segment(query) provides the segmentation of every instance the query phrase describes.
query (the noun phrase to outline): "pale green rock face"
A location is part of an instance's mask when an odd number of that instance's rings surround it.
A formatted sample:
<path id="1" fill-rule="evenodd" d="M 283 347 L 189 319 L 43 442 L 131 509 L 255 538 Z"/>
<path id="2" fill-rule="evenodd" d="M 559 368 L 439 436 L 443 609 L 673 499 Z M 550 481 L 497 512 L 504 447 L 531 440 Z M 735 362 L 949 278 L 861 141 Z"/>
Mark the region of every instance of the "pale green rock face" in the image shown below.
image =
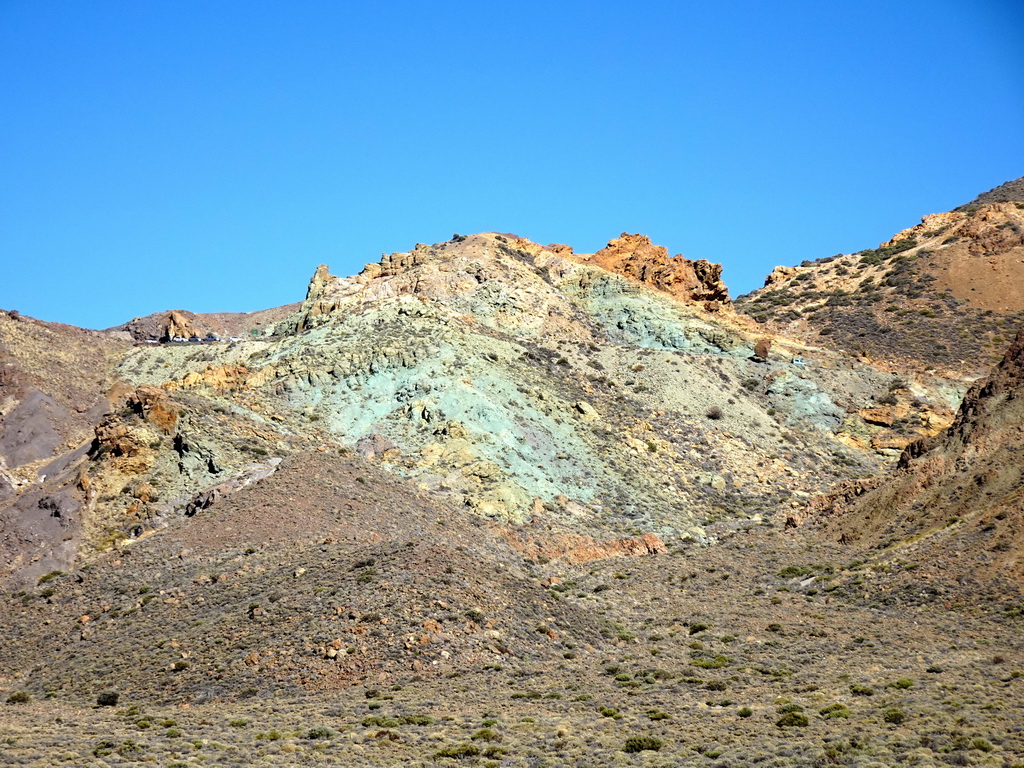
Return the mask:
<path id="1" fill-rule="evenodd" d="M 544 251 L 531 255 L 489 234 L 390 256 L 361 277 L 340 279 L 319 272 L 301 309 L 264 338 L 228 345 L 139 347 L 121 367 L 121 376 L 135 383 L 182 382 L 186 390 L 217 399 L 287 433 L 358 449 L 392 470 L 489 518 L 522 523 L 539 513 L 597 534 L 653 531 L 665 536 L 703 537 L 703 522 L 755 517 L 847 477 L 873 471 L 882 459 L 867 447 L 872 433 L 855 414 L 888 389 L 889 375 L 823 350 L 777 348 L 766 364 L 751 361 L 756 336 L 728 314 L 709 314 L 616 274 Z M 245 366 L 247 384 L 238 392 L 222 392 L 205 382 L 223 366 Z M 934 386 L 923 383 L 918 396 L 941 398 Z M 790 364 L 798 354 L 809 362 L 805 367 Z"/>
<path id="2" fill-rule="evenodd" d="M 678 350 L 699 354 L 717 354 L 730 353 L 748 358 L 753 352 L 753 346 L 722 327 L 700 320 L 675 301 L 616 275 L 606 274 L 593 278 L 586 274 L 583 279 L 567 280 L 559 286 L 589 317 L 596 326 L 601 329 L 610 341 L 640 348 Z"/>

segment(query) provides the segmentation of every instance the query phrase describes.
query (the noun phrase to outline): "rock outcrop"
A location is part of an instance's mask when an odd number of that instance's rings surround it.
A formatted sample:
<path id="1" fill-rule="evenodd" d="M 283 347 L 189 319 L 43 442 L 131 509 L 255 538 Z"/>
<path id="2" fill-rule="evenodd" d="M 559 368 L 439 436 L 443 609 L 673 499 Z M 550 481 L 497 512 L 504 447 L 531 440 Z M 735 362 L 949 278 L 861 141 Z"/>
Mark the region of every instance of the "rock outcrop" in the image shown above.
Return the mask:
<path id="1" fill-rule="evenodd" d="M 526 284 L 530 276 L 522 271 L 545 271 L 557 282 L 579 274 L 581 280 L 592 283 L 599 278 L 588 273 L 586 268 L 598 268 L 666 294 L 678 301 L 713 313 L 731 304 L 725 284 L 721 280 L 721 265 L 670 256 L 664 247 L 653 245 L 647 236 L 624 234 L 594 254 L 575 254 L 570 246 L 558 244 L 545 247 L 511 234 L 485 233 L 471 236 L 458 235 L 450 241 L 433 245 L 417 244 L 411 251 L 383 254 L 379 263 L 368 263 L 358 276 L 347 278 L 332 277 L 324 264 L 319 267 L 311 280 L 299 314 L 278 326 L 283 333 L 303 332 L 322 324 L 340 309 L 402 295 L 454 305 L 465 304 L 465 316 L 477 314 L 471 308 L 481 304 L 470 297 L 498 286 Z M 521 288 L 517 299 L 540 299 L 532 305 L 519 301 L 514 314 L 538 319 L 562 314 L 539 296 L 528 296 Z"/>
<path id="2" fill-rule="evenodd" d="M 667 249 L 653 244 L 646 235 L 622 233 L 621 237 L 610 240 L 606 247 L 591 255 L 577 257 L 602 268 L 645 284 L 664 292 L 683 302 L 704 304 L 711 310 L 730 303 L 727 287 L 721 279 L 722 267 L 704 260 L 691 261 L 680 255 L 671 258 Z"/>
<path id="3" fill-rule="evenodd" d="M 772 272 L 767 275 L 764 282 L 764 287 L 771 287 L 783 283 L 798 274 L 800 268 L 780 265 L 775 267 Z"/>
<path id="4" fill-rule="evenodd" d="M 178 418 L 178 407 L 171 403 L 166 391 L 160 388 L 140 386 L 127 398 L 127 405 L 145 420 L 156 426 L 167 434 L 171 434 L 176 426 Z"/>
<path id="5" fill-rule="evenodd" d="M 635 557 L 660 554 L 666 552 L 667 548 L 660 538 L 653 534 L 609 540 L 597 540 L 591 537 L 571 534 L 555 534 L 547 536 L 531 535 L 527 529 L 504 528 L 500 532 L 505 541 L 515 550 L 528 558 L 544 562 L 553 561 L 570 564 L 577 564 L 606 559 L 626 557 Z"/>
<path id="6" fill-rule="evenodd" d="M 265 335 L 276 322 L 294 313 L 299 304 L 289 304 L 284 306 L 247 313 L 232 312 L 210 313 L 199 313 L 178 309 L 160 312 L 141 317 L 137 317 L 126 323 L 103 331 L 108 337 L 117 338 L 127 334 L 130 340 L 145 342 L 166 341 L 177 338 L 186 340 L 195 337 L 204 339 L 211 335 L 222 340 Z"/>
<path id="7" fill-rule="evenodd" d="M 167 314 L 166 321 L 161 338 L 165 340 L 176 338 L 184 338 L 199 337 L 201 332 L 195 322 L 195 315 L 192 313 L 186 313 L 182 311 L 174 310 Z"/>

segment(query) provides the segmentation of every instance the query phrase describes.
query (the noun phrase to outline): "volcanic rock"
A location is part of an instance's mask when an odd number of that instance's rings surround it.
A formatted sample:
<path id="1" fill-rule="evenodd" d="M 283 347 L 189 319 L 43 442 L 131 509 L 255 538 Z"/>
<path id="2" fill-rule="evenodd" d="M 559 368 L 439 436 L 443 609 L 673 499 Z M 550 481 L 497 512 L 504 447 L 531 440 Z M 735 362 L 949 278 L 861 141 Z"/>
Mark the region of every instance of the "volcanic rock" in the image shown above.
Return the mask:
<path id="1" fill-rule="evenodd" d="M 606 247 L 590 256 L 578 257 L 610 271 L 651 286 L 685 302 L 711 302 L 730 304 L 728 290 L 721 278 L 722 267 L 704 260 L 692 261 L 681 256 L 670 257 L 667 249 L 653 244 L 646 235 L 622 233 L 621 237 L 610 240 Z"/>

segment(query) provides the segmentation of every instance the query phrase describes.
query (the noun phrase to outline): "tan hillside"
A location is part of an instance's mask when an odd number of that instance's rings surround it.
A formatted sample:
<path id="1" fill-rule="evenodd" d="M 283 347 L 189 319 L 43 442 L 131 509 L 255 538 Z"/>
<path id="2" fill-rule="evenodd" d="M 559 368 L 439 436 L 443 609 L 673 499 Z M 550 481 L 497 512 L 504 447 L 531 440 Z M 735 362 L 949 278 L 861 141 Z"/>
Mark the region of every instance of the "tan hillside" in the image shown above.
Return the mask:
<path id="1" fill-rule="evenodd" d="M 795 267 L 779 267 L 767 277 L 765 287 L 736 300 L 737 308 L 778 331 L 804 340 L 899 365 L 975 376 L 996 360 L 1024 318 L 1024 201 L 1002 199 L 1015 196 L 1020 184 L 1001 187 L 996 202 L 977 202 L 952 212 L 925 216 L 920 224 L 901 232 L 875 249 L 803 263 Z"/>
<path id="2" fill-rule="evenodd" d="M 297 303 L 280 307 L 248 313 L 195 313 L 184 310 L 172 310 L 137 318 L 108 330 L 126 332 L 135 340 L 167 341 L 176 337 L 187 339 L 194 337 L 204 339 L 211 335 L 224 339 L 262 335 L 273 324 L 295 311 Z"/>

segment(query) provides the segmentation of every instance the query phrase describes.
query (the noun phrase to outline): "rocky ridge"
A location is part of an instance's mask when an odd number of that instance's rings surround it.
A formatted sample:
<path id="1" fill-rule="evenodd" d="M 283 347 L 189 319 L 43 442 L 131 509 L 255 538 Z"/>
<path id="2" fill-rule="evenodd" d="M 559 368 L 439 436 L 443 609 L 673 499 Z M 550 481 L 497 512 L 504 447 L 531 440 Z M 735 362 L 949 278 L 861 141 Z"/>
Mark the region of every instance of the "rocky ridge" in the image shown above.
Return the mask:
<path id="1" fill-rule="evenodd" d="M 1024 176 L 1004 183 L 986 192 L 979 195 L 971 202 L 958 207 L 954 211 L 965 211 L 973 207 L 985 204 L 999 202 L 1017 202 L 1024 201 Z"/>
<path id="2" fill-rule="evenodd" d="M 91 444 L 77 443 L 11 514 L 19 521 L 46 517 L 49 533 L 40 539 L 24 579 L 64 565 L 77 545 L 94 552 L 167 525 L 261 470 L 266 460 L 312 446 L 357 451 L 447 502 L 504 524 L 540 523 L 602 543 L 651 534 L 665 541 L 706 537 L 704 525 L 717 520 L 757 521 L 853 475 L 873 473 L 919 435 L 932 434 L 947 423 L 957 386 L 924 376 L 905 381 L 837 355 L 776 336 L 771 344 L 753 323 L 730 312 L 717 270 L 672 258 L 643 237 L 625 236 L 591 258 L 490 232 L 387 255 L 355 277 L 339 278 L 318 267 L 302 303 L 256 337 L 216 345 L 139 344 L 127 349 L 110 373 L 120 382 L 110 392 L 111 412 L 97 424 Z M 44 508 L 57 494 L 65 510 L 58 530 Z M 10 550 L 24 551 L 22 523 L 11 523 Z M 618 263 L 626 277 L 594 262 Z M 155 320 L 165 335 L 170 315 Z"/>
<path id="3" fill-rule="evenodd" d="M 700 288 L 687 303 L 645 286 L 641 269 L 633 279 L 616 275 L 586 259 L 491 232 L 386 256 L 353 278 L 337 278 L 320 266 L 298 311 L 275 326 L 270 337 L 214 350 L 136 349 L 118 370 L 129 382 L 229 401 L 328 442 L 340 442 L 384 461 L 391 469 L 488 517 L 519 523 L 544 514 L 601 538 L 636 530 L 666 536 L 700 536 L 700 516 L 755 515 L 768 508 L 775 491 L 807 493 L 820 482 L 822 457 L 838 476 L 878 462 L 870 442 L 886 428 L 865 421 L 859 413 L 893 391 L 889 375 L 778 339 L 771 362 L 756 362 L 757 329 L 718 306 L 707 312 L 712 289 Z M 944 405 L 937 389 L 908 384 L 938 420 L 922 420 L 882 449 L 892 456 L 913 436 L 939 428 Z M 791 454 L 798 468 L 768 457 L 789 440 L 803 445 Z M 795 368 L 788 359 L 798 351 L 815 364 Z M 637 239 L 640 254 L 622 261 L 637 264 L 650 243 Z M 641 464 L 660 468 L 657 473 L 633 471 Z"/>
<path id="4" fill-rule="evenodd" d="M 136 341 L 165 342 L 174 339 L 206 338 L 212 336 L 223 339 L 259 336 L 274 323 L 293 312 L 298 305 L 293 304 L 270 309 L 247 313 L 196 313 L 185 310 L 170 310 L 143 317 L 137 317 L 126 323 L 107 330 L 111 334 L 123 334 Z"/>

